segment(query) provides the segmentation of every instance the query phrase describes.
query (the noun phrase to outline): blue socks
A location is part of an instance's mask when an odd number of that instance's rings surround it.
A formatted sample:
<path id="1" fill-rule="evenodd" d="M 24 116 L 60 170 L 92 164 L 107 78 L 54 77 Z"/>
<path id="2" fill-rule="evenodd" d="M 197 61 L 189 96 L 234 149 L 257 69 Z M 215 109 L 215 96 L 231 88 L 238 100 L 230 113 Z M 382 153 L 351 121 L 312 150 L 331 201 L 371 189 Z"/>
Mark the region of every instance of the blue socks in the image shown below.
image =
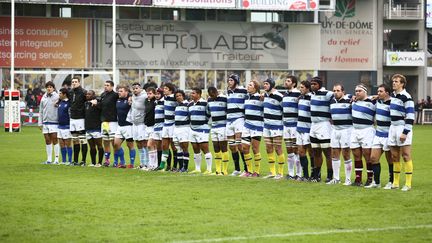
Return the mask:
<path id="1" fill-rule="evenodd" d="M 135 158 L 136 154 L 136 150 L 135 149 L 131 149 L 129 150 L 130 164 L 133 165 L 134 165 Z"/>
<path id="2" fill-rule="evenodd" d="M 61 150 L 62 162 L 66 162 L 67 158 L 66 159 L 67 153 L 67 148 L 66 147 L 62 147 Z"/>
<path id="3" fill-rule="evenodd" d="M 67 162 L 72 162 L 73 151 L 72 147 L 67 147 L 67 153 L 69 160 L 68 158 Z"/>

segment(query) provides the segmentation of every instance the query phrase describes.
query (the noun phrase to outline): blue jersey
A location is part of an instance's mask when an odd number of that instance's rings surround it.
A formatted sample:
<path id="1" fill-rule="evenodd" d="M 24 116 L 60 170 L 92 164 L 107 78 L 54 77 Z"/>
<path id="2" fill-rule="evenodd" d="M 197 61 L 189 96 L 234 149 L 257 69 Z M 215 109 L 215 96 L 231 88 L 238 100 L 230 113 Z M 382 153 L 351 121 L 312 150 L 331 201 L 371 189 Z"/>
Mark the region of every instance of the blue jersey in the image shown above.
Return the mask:
<path id="1" fill-rule="evenodd" d="M 209 119 L 209 114 L 207 106 L 207 101 L 206 101 L 202 98 L 196 102 L 193 101 L 189 103 L 188 108 L 189 106 L 190 121 L 192 130 L 198 132 L 206 132 L 206 133 L 210 132 L 210 127 L 208 123 Z"/>
<path id="2" fill-rule="evenodd" d="M 352 116 L 351 103 L 351 99 L 349 95 L 344 96 L 338 100 L 334 97 L 330 102 L 330 107 L 331 117 L 333 125 L 334 130 L 339 130 L 348 128 L 352 127 Z"/>
<path id="3" fill-rule="evenodd" d="M 175 109 L 175 125 L 176 127 L 180 127 L 189 126 L 190 124 L 189 114 L 188 109 L 188 103 L 189 102 L 185 101 L 181 103 L 178 103 L 177 107 Z"/>
<path id="4" fill-rule="evenodd" d="M 165 96 L 164 103 L 164 126 L 170 126 L 174 125 L 175 121 L 174 115 L 176 106 L 177 106 L 177 102 L 174 96 L 174 94 L 170 94 L 172 95 Z"/>
<path id="5" fill-rule="evenodd" d="M 353 127 L 356 129 L 362 129 L 373 126 L 374 122 L 375 113 L 376 109 L 375 102 L 368 98 L 366 99 L 361 101 L 359 100 L 355 101 L 352 105 L 352 111 Z"/>
<path id="6" fill-rule="evenodd" d="M 332 100 L 333 96 L 333 92 L 326 90 L 322 88 L 312 94 L 311 99 L 311 120 L 313 123 L 317 123 L 327 121 L 329 121 L 331 117 L 330 110 L 330 101 Z"/>
<path id="7" fill-rule="evenodd" d="M 263 129 L 263 103 L 260 98 L 260 94 L 258 93 L 254 93 L 256 94 L 248 94 L 246 99 L 245 102 L 245 120 L 244 127 L 251 130 L 258 131 L 262 131 Z"/>
<path id="8" fill-rule="evenodd" d="M 391 125 L 404 126 L 403 134 L 408 134 L 412 129 L 414 121 L 415 114 L 414 103 L 409 93 L 405 89 L 398 94 L 393 92 L 390 105 Z"/>
<path id="9" fill-rule="evenodd" d="M 155 118 L 154 131 L 162 131 L 162 130 L 164 123 L 164 98 L 159 99 L 161 100 L 156 100 L 155 113 Z"/>
<path id="10" fill-rule="evenodd" d="M 66 100 L 61 100 L 59 104 L 58 105 L 58 128 L 61 129 L 69 129 L 70 127 L 70 110 L 69 112 L 70 106 L 70 102 L 67 98 Z"/>
<path id="11" fill-rule="evenodd" d="M 227 119 L 227 100 L 226 96 L 222 95 L 218 95 L 215 99 L 211 98 L 212 97 L 208 98 L 208 105 L 211 118 L 211 127 L 213 128 L 217 128 L 226 127 Z"/>
<path id="12" fill-rule="evenodd" d="M 287 127 L 296 127 L 297 125 L 298 113 L 298 98 L 301 94 L 299 90 L 295 88 L 290 91 L 285 91 L 282 103 L 283 111 L 283 116 L 284 126 Z"/>
<path id="13" fill-rule="evenodd" d="M 119 98 L 116 103 L 117 117 L 119 127 L 120 126 L 128 126 L 133 124 L 127 121 L 127 116 L 129 111 L 131 107 L 128 102 L 128 98 Z"/>
<path id="14" fill-rule="evenodd" d="M 283 130 L 283 115 L 282 102 L 283 96 L 280 92 L 276 91 L 272 92 L 274 93 L 266 93 L 263 104 L 264 110 L 264 127 L 265 129 L 274 130 Z"/>
<path id="15" fill-rule="evenodd" d="M 390 108 L 390 104 L 391 100 L 390 99 L 386 101 L 380 100 L 376 103 L 376 114 L 375 118 L 376 122 L 376 136 L 381 137 L 388 137 L 389 132 L 389 128 L 391 124 Z"/>
<path id="16" fill-rule="evenodd" d="M 244 118 L 244 104 L 246 97 L 247 93 L 246 89 L 242 88 L 243 87 L 239 87 L 232 90 L 228 90 L 227 109 L 227 119 L 229 122 L 233 122 L 238 119 L 240 118 Z"/>
<path id="17" fill-rule="evenodd" d="M 307 93 L 309 94 L 302 95 L 299 97 L 298 106 L 298 115 L 297 128 L 296 130 L 301 133 L 310 133 L 311 121 L 310 103 L 311 97 L 311 93 Z"/>

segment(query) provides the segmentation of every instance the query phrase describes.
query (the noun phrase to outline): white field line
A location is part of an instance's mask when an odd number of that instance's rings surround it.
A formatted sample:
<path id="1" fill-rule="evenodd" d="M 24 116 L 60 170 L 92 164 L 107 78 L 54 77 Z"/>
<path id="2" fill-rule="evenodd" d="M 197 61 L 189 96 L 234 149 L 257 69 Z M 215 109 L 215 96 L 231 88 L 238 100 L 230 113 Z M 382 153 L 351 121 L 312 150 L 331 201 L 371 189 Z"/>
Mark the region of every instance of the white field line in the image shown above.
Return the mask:
<path id="1" fill-rule="evenodd" d="M 345 233 L 353 233 L 376 232 L 383 231 L 402 230 L 415 229 L 428 228 L 432 228 L 432 224 L 425 225 L 401 226 L 396 226 L 380 228 L 375 228 L 353 229 L 341 229 L 313 232 L 295 232 L 278 234 L 274 234 L 251 236 L 225 237 L 226 238 L 212 238 L 193 240 L 187 240 L 173 241 L 176 243 L 191 243 L 212 242 L 235 241 L 254 240 L 254 239 L 277 238 L 283 238 L 299 236 L 318 235 L 338 234 Z"/>

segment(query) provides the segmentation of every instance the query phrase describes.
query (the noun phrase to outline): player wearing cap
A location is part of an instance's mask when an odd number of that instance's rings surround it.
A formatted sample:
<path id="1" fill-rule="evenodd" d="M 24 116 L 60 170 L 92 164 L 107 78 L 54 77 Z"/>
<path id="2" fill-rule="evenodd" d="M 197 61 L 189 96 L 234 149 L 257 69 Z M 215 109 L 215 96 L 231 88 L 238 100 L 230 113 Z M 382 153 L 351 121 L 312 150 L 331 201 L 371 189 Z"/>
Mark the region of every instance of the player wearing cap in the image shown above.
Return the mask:
<path id="1" fill-rule="evenodd" d="M 244 88 L 239 85 L 240 79 L 237 74 L 231 74 L 228 79 L 228 88 L 227 111 L 227 118 L 226 133 L 228 140 L 228 145 L 229 145 L 234 163 L 235 169 L 232 175 L 237 176 L 241 174 L 240 170 L 240 160 L 239 151 L 242 151 L 241 146 L 241 133 L 243 129 L 244 119 L 244 103 L 246 98 L 247 92 Z M 248 169 L 245 165 L 245 171 Z"/>
<path id="2" fill-rule="evenodd" d="M 283 179 L 284 161 L 285 161 L 284 154 L 282 148 L 283 124 L 283 113 L 282 102 L 283 96 L 280 92 L 275 89 L 275 82 L 273 78 L 269 78 L 264 81 L 264 89 L 265 91 L 263 104 L 264 110 L 264 126 L 263 135 L 265 140 L 269 166 L 271 172 L 265 178 Z M 277 171 L 275 163 L 278 163 Z M 277 157 L 275 158 L 274 152 L 276 152 Z"/>
<path id="3" fill-rule="evenodd" d="M 373 141 L 375 134 L 375 128 L 373 127 L 376 108 L 375 101 L 368 98 L 367 94 L 368 90 L 363 84 L 358 84 L 355 88 L 356 101 L 352 103 L 352 113 L 353 131 L 351 135 L 350 145 L 354 158 L 355 171 L 356 177 L 353 186 L 362 186 L 362 174 L 363 166 L 362 157 L 365 159 L 367 168 L 367 181 L 365 187 L 371 184 L 373 175 L 370 160 L 371 150 Z"/>

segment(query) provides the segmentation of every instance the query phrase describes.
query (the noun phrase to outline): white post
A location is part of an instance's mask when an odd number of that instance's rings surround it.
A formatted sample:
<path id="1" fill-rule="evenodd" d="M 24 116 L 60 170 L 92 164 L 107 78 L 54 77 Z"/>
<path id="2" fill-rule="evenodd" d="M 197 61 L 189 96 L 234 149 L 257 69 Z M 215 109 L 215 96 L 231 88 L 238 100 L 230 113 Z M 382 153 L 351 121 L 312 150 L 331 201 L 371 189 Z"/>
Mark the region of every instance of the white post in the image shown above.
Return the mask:
<path id="1" fill-rule="evenodd" d="M 12 93 L 11 93 L 14 89 L 15 68 L 15 60 L 14 56 L 15 52 L 15 0 L 12 0 L 11 3 L 11 64 L 10 62 L 11 68 L 10 76 L 11 78 L 11 84 L 9 90 L 9 104 L 10 102 L 9 109 L 9 132 L 13 132 L 12 125 Z"/>
<path id="2" fill-rule="evenodd" d="M 117 67 L 116 66 L 116 33 L 116 0 L 113 0 L 112 7 L 112 75 L 114 84 L 116 85 L 118 84 L 116 75 L 116 71 Z"/>

